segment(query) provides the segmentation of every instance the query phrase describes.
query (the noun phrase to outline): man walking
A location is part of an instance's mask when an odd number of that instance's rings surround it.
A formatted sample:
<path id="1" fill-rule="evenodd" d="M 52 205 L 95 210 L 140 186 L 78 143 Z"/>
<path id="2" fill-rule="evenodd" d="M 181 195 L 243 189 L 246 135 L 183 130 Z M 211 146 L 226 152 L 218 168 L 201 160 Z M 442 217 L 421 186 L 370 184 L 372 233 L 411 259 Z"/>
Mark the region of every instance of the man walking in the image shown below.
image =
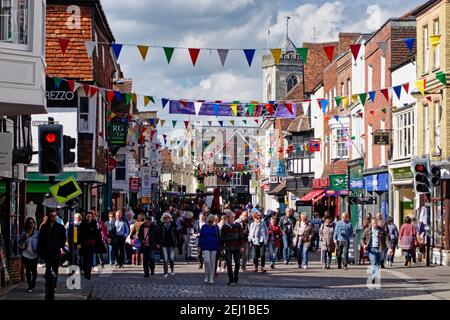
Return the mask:
<path id="1" fill-rule="evenodd" d="M 225 223 L 221 230 L 221 248 L 225 250 L 227 267 L 228 274 L 229 280 L 228 285 L 237 284 L 240 265 L 240 256 L 244 251 L 244 239 L 241 225 L 235 222 L 235 216 L 233 212 L 227 209 Z M 235 264 L 234 273 L 232 267 L 233 259 Z"/>
<path id="2" fill-rule="evenodd" d="M 376 217 L 377 222 L 378 226 L 382 228 L 385 234 L 389 235 L 389 230 L 387 225 L 383 218 L 383 217 L 381 213 L 377 213 L 375 217 Z M 388 251 L 387 247 L 384 247 L 383 251 L 381 252 L 380 261 L 380 266 L 383 270 L 385 267 L 384 263 L 387 257 L 387 251 Z"/>
<path id="3" fill-rule="evenodd" d="M 242 211 L 239 219 L 236 220 L 236 223 L 239 223 L 241 226 L 243 235 L 244 243 L 244 251 L 242 255 L 241 261 L 241 265 L 242 271 L 246 272 L 246 267 L 249 255 L 249 244 L 248 240 L 249 230 L 248 211 Z"/>
<path id="4" fill-rule="evenodd" d="M 348 270 L 347 263 L 348 265 L 348 253 L 350 238 L 352 237 L 353 233 L 352 225 L 350 221 L 347 213 L 342 213 L 342 218 L 336 225 L 334 233 L 333 239 L 336 245 L 337 251 L 338 269 L 341 269 L 343 264 L 344 269 Z"/>
<path id="5" fill-rule="evenodd" d="M 129 228 L 127 222 L 123 219 L 121 211 L 116 211 L 115 230 L 116 228 L 116 247 L 115 256 L 117 260 L 117 264 L 115 265 L 119 267 L 119 268 L 123 268 L 123 266 L 125 258 L 125 242 L 127 237 L 129 233 Z"/>
<path id="6" fill-rule="evenodd" d="M 281 218 L 279 224 L 282 232 L 283 248 L 283 253 L 284 265 L 288 265 L 290 260 L 291 254 L 291 250 L 293 237 L 293 233 L 295 225 L 295 219 L 293 216 L 293 208 L 286 208 L 286 215 Z"/>

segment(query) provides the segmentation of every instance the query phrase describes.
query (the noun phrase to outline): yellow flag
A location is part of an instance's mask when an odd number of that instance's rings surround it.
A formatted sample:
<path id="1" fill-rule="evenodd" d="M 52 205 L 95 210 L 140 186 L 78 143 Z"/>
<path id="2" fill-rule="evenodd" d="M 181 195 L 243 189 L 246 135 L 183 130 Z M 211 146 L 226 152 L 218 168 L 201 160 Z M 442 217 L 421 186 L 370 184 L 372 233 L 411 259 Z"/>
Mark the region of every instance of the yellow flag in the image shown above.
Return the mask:
<path id="1" fill-rule="evenodd" d="M 144 61 L 145 61 L 146 57 L 148 52 L 149 46 L 138 45 L 137 47 Z"/>
<path id="2" fill-rule="evenodd" d="M 281 53 L 281 49 L 279 48 L 275 48 L 277 49 L 271 49 L 271 52 L 275 61 L 275 64 L 279 64 L 280 62 Z"/>
<path id="3" fill-rule="evenodd" d="M 349 104 L 349 100 L 348 96 L 346 96 L 342 98 L 342 102 L 345 109 L 348 109 Z"/>
<path id="4" fill-rule="evenodd" d="M 163 127 L 165 122 L 166 121 L 161 119 L 160 122 L 160 126 Z"/>
<path id="5" fill-rule="evenodd" d="M 416 88 L 420 91 L 422 95 L 425 95 L 425 80 L 423 79 L 421 80 L 417 80 L 415 83 Z"/>
<path id="6" fill-rule="evenodd" d="M 135 93 L 131 93 L 132 100 L 134 104 L 137 104 L 137 94 Z"/>
<path id="7" fill-rule="evenodd" d="M 150 98 L 148 96 L 144 96 L 144 106 L 147 106 L 150 101 Z"/>
<path id="8" fill-rule="evenodd" d="M 352 95 L 352 104 L 355 105 L 357 103 L 358 99 L 358 95 Z"/>
<path id="9" fill-rule="evenodd" d="M 231 107 L 232 111 L 235 116 L 237 116 L 237 104 L 232 104 Z"/>
<path id="10" fill-rule="evenodd" d="M 431 35 L 430 37 L 430 41 L 433 48 L 437 46 L 438 45 L 439 45 L 441 35 Z"/>
<path id="11" fill-rule="evenodd" d="M 111 112 L 111 118 L 114 118 L 116 115 L 114 112 Z"/>

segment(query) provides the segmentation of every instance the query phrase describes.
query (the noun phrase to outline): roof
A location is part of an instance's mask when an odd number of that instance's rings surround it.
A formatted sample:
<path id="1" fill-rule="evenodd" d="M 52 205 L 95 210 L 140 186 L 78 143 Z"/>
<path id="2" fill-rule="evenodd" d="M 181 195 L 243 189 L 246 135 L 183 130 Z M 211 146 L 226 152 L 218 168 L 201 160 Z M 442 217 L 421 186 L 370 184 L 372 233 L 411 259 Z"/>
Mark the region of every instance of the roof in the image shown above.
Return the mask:
<path id="1" fill-rule="evenodd" d="M 286 181 L 282 181 L 284 182 L 279 183 L 276 187 L 268 192 L 267 193 L 267 194 L 272 195 L 282 195 L 286 194 Z"/>
<path id="2" fill-rule="evenodd" d="M 424 11 L 426 10 L 433 5 L 442 0 L 431 0 L 411 10 L 402 16 L 402 17 L 409 16 L 416 16 L 420 14 Z"/>
<path id="3" fill-rule="evenodd" d="M 293 121 L 292 122 L 287 129 L 288 132 L 293 133 L 297 133 L 310 130 L 309 121 L 308 117 L 305 115 L 300 115 Z"/>
<path id="4" fill-rule="evenodd" d="M 414 21 L 415 23 L 416 19 L 413 17 L 407 17 L 403 18 L 390 18 L 383 23 L 377 30 L 372 33 L 370 37 L 366 39 L 366 43 L 370 42 L 385 26 L 392 22 L 403 22 Z"/>

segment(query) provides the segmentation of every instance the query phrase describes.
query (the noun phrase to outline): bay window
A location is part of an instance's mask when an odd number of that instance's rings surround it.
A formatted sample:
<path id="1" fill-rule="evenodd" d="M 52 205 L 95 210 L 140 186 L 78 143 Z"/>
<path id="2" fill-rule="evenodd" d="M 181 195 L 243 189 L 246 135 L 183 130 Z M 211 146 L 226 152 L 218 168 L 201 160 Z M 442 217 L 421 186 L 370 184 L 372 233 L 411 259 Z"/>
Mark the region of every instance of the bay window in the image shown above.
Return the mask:
<path id="1" fill-rule="evenodd" d="M 0 0 L 0 42 L 12 43 L 14 44 L 27 45 L 29 38 L 29 0 Z"/>
<path id="2" fill-rule="evenodd" d="M 394 114 L 394 152 L 395 158 L 399 159 L 404 158 L 411 157 L 414 153 L 414 139 L 415 141 L 414 133 L 414 110 L 410 110 L 398 114 Z"/>

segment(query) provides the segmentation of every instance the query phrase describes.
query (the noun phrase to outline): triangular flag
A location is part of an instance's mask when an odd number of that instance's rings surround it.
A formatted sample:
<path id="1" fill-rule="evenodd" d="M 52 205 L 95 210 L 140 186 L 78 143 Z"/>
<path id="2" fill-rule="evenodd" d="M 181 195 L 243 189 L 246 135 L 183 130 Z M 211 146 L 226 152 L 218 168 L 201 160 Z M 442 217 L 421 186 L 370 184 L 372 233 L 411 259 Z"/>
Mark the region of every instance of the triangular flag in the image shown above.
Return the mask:
<path id="1" fill-rule="evenodd" d="M 151 100 L 153 104 L 154 102 L 154 98 L 151 96 L 144 96 L 144 107 L 145 105 L 146 107 Z"/>
<path id="2" fill-rule="evenodd" d="M 219 104 L 215 103 L 214 102 L 213 107 L 214 113 L 216 117 L 218 116 L 219 112 Z"/>
<path id="3" fill-rule="evenodd" d="M 234 120 L 231 120 L 229 121 L 232 126 L 234 126 L 235 122 Z"/>
<path id="4" fill-rule="evenodd" d="M 141 55 L 143 60 L 144 60 L 145 62 L 146 58 L 148 52 L 149 46 L 139 45 L 137 47 Z"/>
<path id="5" fill-rule="evenodd" d="M 293 112 L 292 103 L 286 103 L 284 104 L 286 109 L 293 115 Z"/>
<path id="6" fill-rule="evenodd" d="M 430 42 L 433 48 L 434 48 L 438 45 L 439 45 L 441 35 L 431 35 L 430 38 Z"/>
<path id="7" fill-rule="evenodd" d="M 92 58 L 93 51 L 96 46 L 96 43 L 93 41 L 85 41 L 85 45 L 88 57 L 91 58 Z"/>
<path id="8" fill-rule="evenodd" d="M 68 85 L 71 92 L 73 92 L 75 88 L 75 82 L 72 80 L 67 80 Z"/>
<path id="9" fill-rule="evenodd" d="M 382 94 L 383 94 L 387 101 L 391 100 L 390 99 L 389 95 L 389 91 L 388 88 L 385 88 L 380 90 Z"/>
<path id="10" fill-rule="evenodd" d="M 195 48 L 190 48 L 188 49 L 191 59 L 191 60 L 193 64 L 193 66 L 195 66 L 200 50 L 201 49 Z"/>
<path id="11" fill-rule="evenodd" d="M 259 121 L 260 120 L 256 119 L 254 120 L 257 125 L 259 122 Z"/>
<path id="12" fill-rule="evenodd" d="M 367 93 L 362 93 L 360 94 L 359 95 L 360 101 L 363 106 L 365 105 L 367 97 Z"/>
<path id="13" fill-rule="evenodd" d="M 162 106 L 163 110 L 164 108 L 168 102 L 170 100 L 163 98 L 161 98 Z"/>
<path id="14" fill-rule="evenodd" d="M 334 46 L 324 46 L 323 48 L 330 62 L 331 63 L 333 59 L 335 48 L 337 46 L 332 45 Z"/>
<path id="15" fill-rule="evenodd" d="M 53 77 L 54 85 L 54 90 L 58 89 L 60 86 L 62 81 L 63 80 L 57 77 Z"/>
<path id="16" fill-rule="evenodd" d="M 161 119 L 160 122 L 160 126 L 163 127 L 165 123 L 165 120 Z"/>
<path id="17" fill-rule="evenodd" d="M 188 129 L 189 123 L 189 121 L 184 121 L 185 128 Z"/>
<path id="18" fill-rule="evenodd" d="M 219 123 L 222 128 L 223 126 L 223 121 L 218 121 L 218 123 Z"/>
<path id="19" fill-rule="evenodd" d="M 222 66 L 223 67 L 225 63 L 229 50 L 227 49 L 217 49 L 218 54 L 221 62 Z"/>
<path id="20" fill-rule="evenodd" d="M 266 108 L 267 112 L 271 115 L 273 115 L 274 111 L 273 105 L 271 104 L 266 104 Z"/>
<path id="21" fill-rule="evenodd" d="M 234 115 L 237 116 L 237 104 L 231 104 L 231 109 Z"/>
<path id="22" fill-rule="evenodd" d="M 208 126 L 210 126 L 211 128 L 212 122 L 213 121 L 206 121 L 208 122 Z"/>
<path id="23" fill-rule="evenodd" d="M 66 53 L 68 45 L 70 40 L 68 39 L 63 38 L 59 38 L 58 40 L 63 56 Z"/>
<path id="24" fill-rule="evenodd" d="M 303 64 L 306 64 L 308 52 L 308 48 L 297 48 L 297 53 L 301 59 Z"/>
<path id="25" fill-rule="evenodd" d="M 342 99 L 342 97 L 336 96 L 334 99 L 337 107 L 339 107 L 341 103 Z"/>
<path id="26" fill-rule="evenodd" d="M 82 86 L 85 93 L 86 97 L 89 97 L 90 90 L 90 86 L 86 84 L 83 84 Z"/>
<path id="27" fill-rule="evenodd" d="M 120 44 L 113 43 L 112 45 L 111 43 L 111 46 L 113 50 L 116 60 L 118 60 L 122 49 L 122 46 L 124 45 Z"/>
<path id="28" fill-rule="evenodd" d="M 436 77 L 444 86 L 447 85 L 446 75 L 445 73 L 441 71 L 441 72 L 436 73 Z"/>
<path id="29" fill-rule="evenodd" d="M 201 102 L 194 102 L 195 114 L 198 115 L 200 111 L 201 107 L 204 104 Z"/>
<path id="30" fill-rule="evenodd" d="M 319 100 L 319 103 L 321 107 L 323 113 L 325 113 L 328 105 L 329 103 L 330 102 L 326 99 L 322 99 L 324 100 Z"/>
<path id="31" fill-rule="evenodd" d="M 334 117 L 337 123 L 338 121 L 339 123 L 339 115 L 335 115 Z"/>
<path id="32" fill-rule="evenodd" d="M 407 38 L 403 39 L 403 40 L 407 46 L 409 50 L 410 53 L 412 53 L 414 45 L 414 43 L 416 39 L 414 38 Z"/>
<path id="33" fill-rule="evenodd" d="M 405 83 L 404 85 L 403 83 L 403 87 L 406 93 L 408 94 L 409 92 L 409 83 Z"/>
<path id="34" fill-rule="evenodd" d="M 185 108 L 188 108 L 188 102 L 184 100 L 179 100 L 180 104 Z"/>
<path id="35" fill-rule="evenodd" d="M 343 105 L 345 109 L 348 109 L 349 105 L 349 100 L 348 96 L 344 96 L 346 97 L 342 97 Z"/>
<path id="36" fill-rule="evenodd" d="M 173 127 L 174 129 L 177 123 L 177 121 L 175 120 L 172 121 Z"/>
<path id="37" fill-rule="evenodd" d="M 122 102 L 122 93 L 118 91 L 115 91 L 115 96 L 116 100 L 120 103 Z"/>
<path id="38" fill-rule="evenodd" d="M 99 92 L 99 88 L 94 86 L 91 86 L 90 89 L 90 96 L 92 97 Z"/>
<path id="39" fill-rule="evenodd" d="M 163 48 L 165 53 L 165 55 L 168 63 L 169 65 L 174 51 L 174 48 L 172 47 L 165 47 Z"/>
<path id="40" fill-rule="evenodd" d="M 372 92 L 368 92 L 369 96 L 369 98 L 373 104 L 375 100 L 376 92 L 374 91 L 370 91 Z"/>
<path id="41" fill-rule="evenodd" d="M 279 48 L 274 48 L 276 49 L 271 49 L 271 52 L 276 64 L 278 65 L 280 63 L 281 53 L 281 49 Z"/>
<path id="42" fill-rule="evenodd" d="M 426 84 L 425 79 L 420 79 L 422 80 L 417 80 L 415 83 L 416 88 L 419 90 L 422 95 L 425 95 L 425 86 Z"/>
<path id="43" fill-rule="evenodd" d="M 353 94 L 355 95 L 352 95 L 352 104 L 355 105 L 356 104 L 358 99 L 358 95 L 357 94 Z"/>
<path id="44" fill-rule="evenodd" d="M 242 120 L 242 121 L 246 126 L 247 124 L 247 120 Z"/>
<path id="45" fill-rule="evenodd" d="M 370 110 L 369 112 L 372 116 L 373 114 L 374 116 L 375 112 L 374 110 Z"/>
<path id="46" fill-rule="evenodd" d="M 387 51 L 387 42 L 377 42 L 378 47 L 379 47 L 382 52 L 382 53 L 385 58 Z"/>
<path id="47" fill-rule="evenodd" d="M 243 50 L 247 60 L 249 67 L 251 67 L 252 61 L 255 53 L 255 49 L 245 49 Z"/>
<path id="48" fill-rule="evenodd" d="M 303 102 L 305 103 L 301 103 L 303 111 L 303 114 L 306 115 L 308 114 L 308 110 L 310 103 L 311 102 Z"/>
<path id="49" fill-rule="evenodd" d="M 361 46 L 361 44 L 350 44 L 350 48 L 354 59 L 356 62 Z"/>
<path id="50" fill-rule="evenodd" d="M 115 112 L 111 112 L 111 118 L 112 120 L 115 116 L 116 117 L 117 114 L 113 113 Z"/>
<path id="51" fill-rule="evenodd" d="M 426 99 L 431 102 L 432 102 L 432 97 L 431 96 L 427 96 Z"/>
<path id="52" fill-rule="evenodd" d="M 399 100 L 401 99 L 401 93 L 402 85 L 397 85 L 399 86 L 394 86 L 393 89 L 396 95 Z"/>
<path id="53" fill-rule="evenodd" d="M 129 106 L 128 105 L 130 104 L 131 98 L 131 94 L 127 93 L 123 94 L 125 95 L 125 105 Z"/>
<path id="54" fill-rule="evenodd" d="M 115 94 L 114 91 L 112 91 L 108 90 L 106 94 L 107 96 L 107 100 L 110 104 L 112 102 L 112 98 L 113 99 Z"/>
<path id="55" fill-rule="evenodd" d="M 253 114 L 255 105 L 253 104 L 249 104 L 247 105 L 248 107 L 248 111 L 250 118 Z"/>
<path id="56" fill-rule="evenodd" d="M 385 113 L 387 112 L 387 109 L 386 108 L 382 108 L 382 112 Z"/>

